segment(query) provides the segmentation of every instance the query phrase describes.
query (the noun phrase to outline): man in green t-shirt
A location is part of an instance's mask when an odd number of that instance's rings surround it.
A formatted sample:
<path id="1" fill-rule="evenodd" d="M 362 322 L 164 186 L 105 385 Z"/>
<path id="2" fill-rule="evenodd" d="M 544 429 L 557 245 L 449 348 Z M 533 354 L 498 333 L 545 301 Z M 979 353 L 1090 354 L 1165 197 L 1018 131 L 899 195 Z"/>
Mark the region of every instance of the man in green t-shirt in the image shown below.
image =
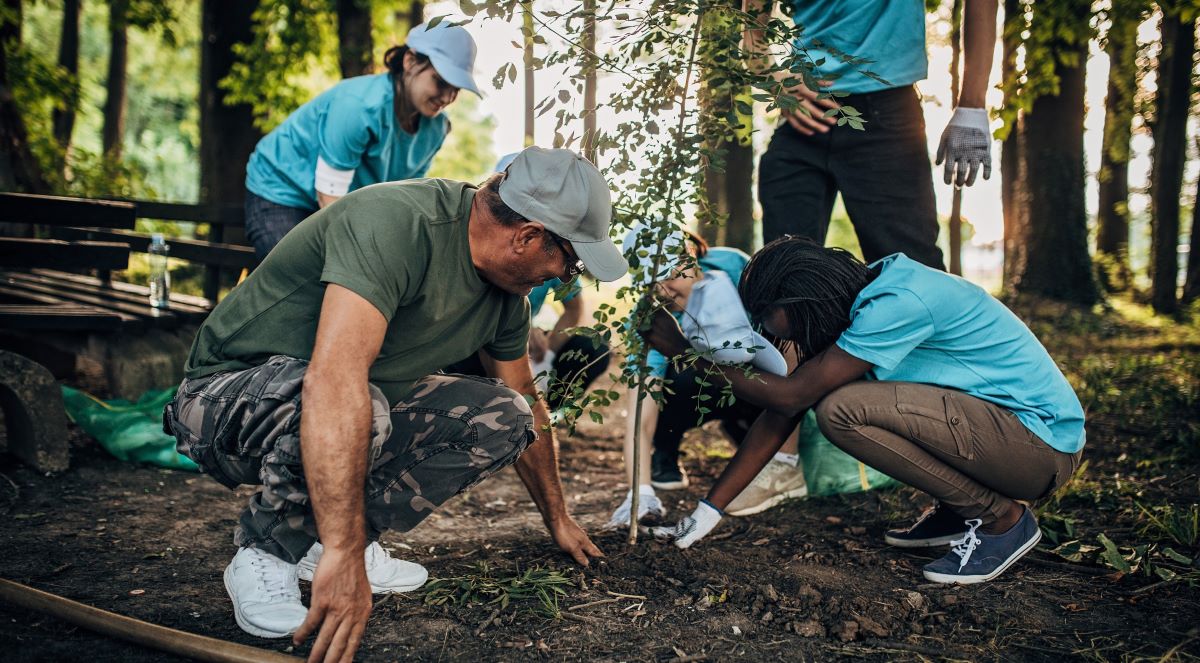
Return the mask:
<path id="1" fill-rule="evenodd" d="M 298 644 L 320 627 L 312 659 L 353 656 L 371 610 L 371 594 L 414 590 L 428 577 L 421 565 L 391 558 L 377 542 L 384 530 L 409 531 L 446 500 L 514 461 L 555 542 L 582 565 L 601 553 L 566 511 L 557 468 L 557 447 L 545 405 L 538 399 L 526 352 L 529 325 L 528 292 L 550 278 L 572 279 L 586 269 L 599 280 L 615 280 L 628 271 L 626 262 L 610 239 L 611 205 L 607 183 L 593 165 L 569 150 L 530 148 L 481 187 L 434 179 L 379 184 L 356 191 L 311 216 L 285 237 L 254 272 L 216 307 L 197 334 L 177 396 L 164 415 L 181 451 L 222 484 L 260 484 L 234 535 L 239 551 L 223 575 L 238 625 L 262 637 L 293 636 Z M 482 349 L 492 379 L 440 374 L 437 369 Z M 298 579 L 312 579 L 311 608 L 301 604 Z"/>

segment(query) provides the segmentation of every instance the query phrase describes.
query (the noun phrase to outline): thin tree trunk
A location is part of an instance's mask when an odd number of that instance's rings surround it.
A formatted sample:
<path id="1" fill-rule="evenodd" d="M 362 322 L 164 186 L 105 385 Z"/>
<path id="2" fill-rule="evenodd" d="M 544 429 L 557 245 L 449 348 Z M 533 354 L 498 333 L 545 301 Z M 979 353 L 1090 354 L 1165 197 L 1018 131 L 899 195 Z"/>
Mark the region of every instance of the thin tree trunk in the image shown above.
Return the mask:
<path id="1" fill-rule="evenodd" d="M 107 95 L 103 110 L 102 145 L 104 154 L 113 159 L 120 159 L 125 126 L 126 78 L 127 70 L 127 22 L 128 0 L 110 0 L 109 30 L 110 44 L 110 54 L 106 84 Z"/>
<path id="2" fill-rule="evenodd" d="M 1161 24 L 1162 48 L 1158 65 L 1158 91 L 1156 99 L 1151 187 L 1151 229 L 1152 239 L 1151 276 L 1151 303 L 1156 311 L 1166 314 L 1174 313 L 1178 309 L 1177 286 L 1180 205 L 1179 200 L 1186 157 L 1186 128 L 1192 85 L 1191 76 L 1195 46 L 1195 19 L 1183 23 L 1178 14 L 1164 13 Z"/>
<path id="3" fill-rule="evenodd" d="M 409 23 L 410 27 L 416 26 L 424 22 L 424 2 L 417 0 L 411 0 L 409 12 Z"/>
<path id="4" fill-rule="evenodd" d="M 596 105 L 597 81 L 596 61 L 593 55 L 596 47 L 596 0 L 583 0 L 584 22 L 584 30 L 582 42 L 585 53 L 584 75 L 583 130 L 582 154 L 595 165 L 597 161 L 596 145 L 597 139 Z"/>
<path id="5" fill-rule="evenodd" d="M 962 188 L 955 186 L 952 192 L 952 202 L 949 223 L 949 273 L 962 276 L 962 222 L 961 218 Z M 951 102 L 956 105 L 959 97 L 960 85 L 960 63 L 962 47 L 962 22 L 963 0 L 954 0 L 952 7 L 950 39 L 952 48 L 952 55 L 950 68 L 951 78 Z"/>
<path id="6" fill-rule="evenodd" d="M 342 77 L 347 78 L 368 74 L 373 71 L 373 50 L 371 8 L 367 0 L 337 0 L 336 5 L 339 46 L 339 64 Z"/>
<path id="7" fill-rule="evenodd" d="M 1181 303 L 1185 306 L 1189 305 L 1200 298 L 1200 178 L 1198 176 L 1196 194 L 1193 200 L 1190 233 L 1190 247 L 1188 256 L 1187 269 L 1184 287 L 1181 299 Z M 1196 140 L 1196 146 L 1200 150 L 1200 139 Z"/>
<path id="8" fill-rule="evenodd" d="M 1084 98 L 1087 51 L 1087 41 L 1072 43 L 1062 39 L 1051 49 L 1057 54 L 1055 72 L 1060 80 L 1058 95 L 1043 95 L 1033 102 L 1031 110 L 1022 120 L 1019 186 L 1014 195 L 1018 206 L 1017 227 L 1021 249 L 1012 270 L 1012 289 L 1015 293 L 1039 296 L 1085 305 L 1098 301 L 1088 244 L 1083 143 Z M 1087 26 L 1090 15 L 1090 1 L 1070 0 L 1073 17 L 1079 26 Z M 1037 25 L 1039 10 L 1035 4 L 1033 22 Z M 1064 57 L 1074 61 L 1074 67 L 1063 64 Z"/>
<path id="9" fill-rule="evenodd" d="M 1141 12 L 1131 11 L 1125 3 L 1117 2 L 1113 6 L 1106 50 L 1111 61 L 1105 106 L 1105 121 L 1098 184 L 1097 252 L 1102 258 L 1102 285 L 1109 291 L 1125 291 L 1132 285 L 1129 258 L 1128 168 L 1135 94 L 1137 86 L 1137 32 Z"/>
<path id="10" fill-rule="evenodd" d="M 1019 158 L 1019 118 L 1016 118 L 1001 146 L 1000 167 L 1000 176 L 1003 228 L 1003 284 L 1009 284 L 1012 277 L 1012 268 L 1018 252 L 1016 227 L 1017 201 L 1014 195 L 1017 181 Z M 1020 14 L 1021 9 L 1019 0 L 1004 0 L 1005 22 L 1003 33 L 1003 57 L 1001 65 L 1002 80 L 1009 81 L 1015 72 L 1017 55 L 1020 38 L 1016 27 L 1024 22 Z M 1010 93 L 1006 92 L 1005 106 L 1010 105 Z"/>
<path id="11" fill-rule="evenodd" d="M 532 0 L 522 1 L 522 14 L 524 33 L 523 53 L 524 75 L 524 145 L 527 147 L 535 144 L 535 77 L 533 45 L 533 34 L 534 26 Z"/>
<path id="12" fill-rule="evenodd" d="M 62 29 L 61 33 L 58 66 L 70 74 L 70 92 L 67 98 L 62 101 L 62 106 L 54 108 L 52 115 L 53 132 L 55 139 L 65 152 L 69 149 L 79 101 L 79 82 L 78 78 L 79 60 L 80 8 L 81 0 L 64 0 Z"/>
<path id="13" fill-rule="evenodd" d="M 30 150 L 26 128 L 20 110 L 16 105 L 7 75 L 9 53 L 20 45 L 23 13 L 21 0 L 4 0 L 4 14 L 0 15 L 0 189 L 23 191 L 34 193 L 47 193 L 49 188 L 43 176 L 40 166 Z M 9 234 L 24 234 L 22 231 Z"/>

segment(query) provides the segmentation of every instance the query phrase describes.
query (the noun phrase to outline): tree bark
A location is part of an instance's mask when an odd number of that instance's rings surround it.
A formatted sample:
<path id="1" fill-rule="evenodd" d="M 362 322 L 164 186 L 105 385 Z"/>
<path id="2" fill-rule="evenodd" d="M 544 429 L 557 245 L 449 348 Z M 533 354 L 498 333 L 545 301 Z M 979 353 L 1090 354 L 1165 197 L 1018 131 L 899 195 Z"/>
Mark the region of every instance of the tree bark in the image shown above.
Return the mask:
<path id="1" fill-rule="evenodd" d="M 1157 67 L 1158 91 L 1156 97 L 1151 184 L 1151 229 L 1152 239 L 1151 276 L 1151 304 L 1158 313 L 1171 314 L 1178 310 L 1177 285 L 1180 204 L 1179 200 L 1186 157 L 1186 128 L 1192 85 L 1191 75 L 1195 48 L 1195 19 L 1185 22 L 1175 13 L 1165 11 L 1161 24 L 1162 49 Z"/>
<path id="2" fill-rule="evenodd" d="M 596 61 L 592 54 L 596 47 L 596 0 L 583 0 L 583 9 L 585 16 L 582 44 L 585 51 L 584 71 L 583 130 L 582 154 L 595 165 L 598 156 L 596 151 L 597 131 L 596 113 L 597 109 L 597 80 Z"/>
<path id="3" fill-rule="evenodd" d="M 373 50 L 371 9 L 368 0 L 337 0 L 336 5 L 339 46 L 339 61 L 342 78 L 348 78 L 373 73 Z"/>
<path id="4" fill-rule="evenodd" d="M 1185 307 L 1200 298 L 1200 178 L 1198 178 L 1196 194 L 1193 200 L 1190 234 L 1190 245 L 1185 282 L 1181 302 Z M 1197 140 L 1197 147 L 1200 148 L 1200 140 Z"/>
<path id="5" fill-rule="evenodd" d="M 532 0 L 527 0 L 522 3 L 522 18 L 524 31 L 523 52 L 524 79 L 524 147 L 535 145 L 535 75 L 533 45 L 533 11 Z"/>
<path id="6" fill-rule="evenodd" d="M 58 62 L 59 66 L 71 75 L 71 91 L 68 98 L 64 99 L 62 107 L 55 107 L 52 114 L 53 132 L 55 139 L 65 152 L 69 149 L 79 101 L 79 81 L 78 72 L 79 66 L 80 10 L 81 0 L 63 0 L 63 18 Z"/>
<path id="7" fill-rule="evenodd" d="M 1076 43 L 1061 40 L 1050 49 L 1055 55 L 1055 72 L 1060 80 L 1058 95 L 1044 95 L 1034 100 L 1030 111 L 1022 120 L 1018 186 L 1013 194 L 1017 204 L 1016 228 L 1019 239 L 1012 269 L 1011 291 L 1090 306 L 1099 300 L 1088 250 L 1088 240 L 1083 143 L 1084 125 L 1085 64 L 1087 59 L 1087 40 Z M 1072 19 L 1086 26 L 1090 16 L 1090 1 L 1071 0 Z M 1062 59 L 1073 55 L 1074 66 L 1065 65 Z M 1039 9 L 1035 4 L 1033 22 L 1037 24 Z"/>
<path id="8" fill-rule="evenodd" d="M 128 0 L 110 0 L 109 28 L 110 46 L 110 54 L 106 84 L 107 95 L 103 110 L 102 144 L 105 155 L 113 159 L 119 159 L 121 155 L 125 124 L 127 58 Z"/>
<path id="9" fill-rule="evenodd" d="M 1000 160 L 1000 176 L 1003 230 L 1003 283 L 1007 285 L 1011 281 L 1013 260 L 1017 252 L 1017 235 L 1016 230 L 1017 202 L 1014 194 L 1017 180 L 1019 160 L 1019 118 L 1017 118 L 1006 137 L 1002 142 Z M 1020 17 L 1020 0 L 1004 0 L 1005 26 L 1003 33 L 1003 57 L 1001 65 L 1002 80 L 1009 81 L 1016 70 L 1016 61 L 1020 38 L 1011 28 L 1019 21 L 1024 22 Z M 1006 91 L 1005 106 L 1011 105 L 1010 93 Z"/>
<path id="10" fill-rule="evenodd" d="M 9 53 L 20 46 L 23 13 L 21 0 L 4 0 L 4 15 L 8 20 L 0 19 L 0 189 L 12 191 L 23 191 L 33 193 L 48 193 L 49 188 L 43 176 L 40 166 L 30 150 L 26 128 L 19 109 L 16 105 L 7 75 Z"/>

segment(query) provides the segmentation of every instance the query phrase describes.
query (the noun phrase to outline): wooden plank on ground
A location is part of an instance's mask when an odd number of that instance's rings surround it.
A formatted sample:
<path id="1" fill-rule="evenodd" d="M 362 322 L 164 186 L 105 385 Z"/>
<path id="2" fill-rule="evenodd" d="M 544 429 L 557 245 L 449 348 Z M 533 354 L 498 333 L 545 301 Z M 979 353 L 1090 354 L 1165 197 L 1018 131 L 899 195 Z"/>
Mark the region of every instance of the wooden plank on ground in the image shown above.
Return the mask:
<path id="1" fill-rule="evenodd" d="M 41 224 L 58 226 L 67 225 L 133 229 L 137 219 L 136 205 L 126 202 L 14 193 L 0 193 L 0 222 Z"/>
<path id="2" fill-rule="evenodd" d="M 130 247 L 127 243 L 102 241 L 70 241 L 22 238 L 0 237 L 0 265 L 11 268 L 30 267 L 83 268 L 108 269 L 127 269 Z"/>

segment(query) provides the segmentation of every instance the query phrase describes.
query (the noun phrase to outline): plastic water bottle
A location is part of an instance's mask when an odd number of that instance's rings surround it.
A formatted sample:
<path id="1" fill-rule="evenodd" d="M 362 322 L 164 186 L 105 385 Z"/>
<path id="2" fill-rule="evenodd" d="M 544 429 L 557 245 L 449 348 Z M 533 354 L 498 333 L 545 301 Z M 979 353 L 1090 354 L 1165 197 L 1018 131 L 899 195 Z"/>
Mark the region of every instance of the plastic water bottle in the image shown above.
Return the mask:
<path id="1" fill-rule="evenodd" d="M 164 241 L 162 233 L 154 233 L 148 250 L 150 271 L 149 286 L 149 300 L 152 307 L 163 309 L 169 308 L 170 280 L 167 262 L 169 247 Z"/>

